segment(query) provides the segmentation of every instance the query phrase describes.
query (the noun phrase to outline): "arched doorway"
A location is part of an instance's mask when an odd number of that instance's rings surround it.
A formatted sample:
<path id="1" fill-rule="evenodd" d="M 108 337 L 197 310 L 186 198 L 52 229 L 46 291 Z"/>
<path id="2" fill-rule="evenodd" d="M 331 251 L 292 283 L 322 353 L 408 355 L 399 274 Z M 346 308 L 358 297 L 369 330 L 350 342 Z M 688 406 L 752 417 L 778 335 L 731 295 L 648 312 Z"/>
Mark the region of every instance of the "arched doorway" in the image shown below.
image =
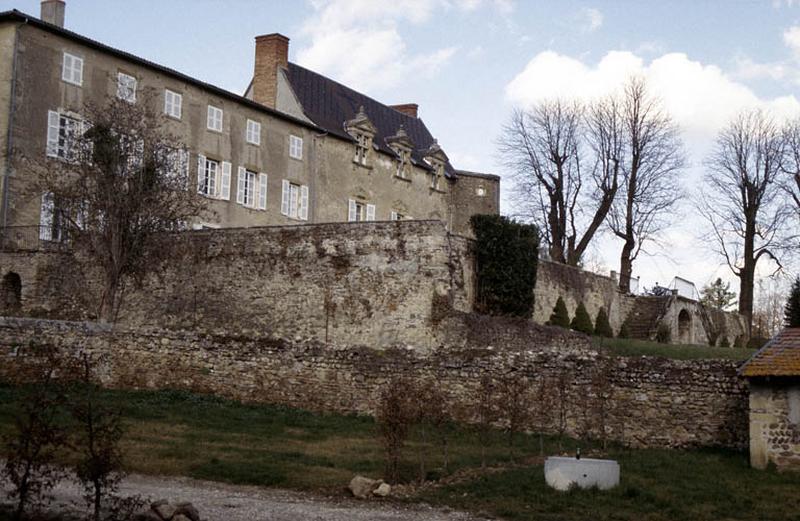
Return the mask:
<path id="1" fill-rule="evenodd" d="M 0 301 L 5 311 L 16 310 L 21 306 L 21 295 L 22 285 L 21 278 L 16 272 L 8 272 L 3 278 L 0 287 Z"/>
<path id="2" fill-rule="evenodd" d="M 692 321 L 691 314 L 686 309 L 682 309 L 679 313 L 678 318 L 678 330 L 680 342 L 684 344 L 692 344 L 692 336 L 691 332 L 692 328 Z"/>

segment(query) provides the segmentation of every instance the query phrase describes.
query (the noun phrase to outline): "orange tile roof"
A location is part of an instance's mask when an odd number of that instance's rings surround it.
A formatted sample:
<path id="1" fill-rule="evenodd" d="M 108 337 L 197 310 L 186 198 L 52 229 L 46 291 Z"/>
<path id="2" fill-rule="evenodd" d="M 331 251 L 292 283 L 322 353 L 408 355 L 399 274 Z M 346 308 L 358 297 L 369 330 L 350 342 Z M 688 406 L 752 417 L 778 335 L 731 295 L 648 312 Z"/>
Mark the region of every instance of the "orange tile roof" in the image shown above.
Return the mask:
<path id="1" fill-rule="evenodd" d="M 768 376 L 800 376 L 800 328 L 786 328 L 774 337 L 745 363 L 740 370 L 740 374 L 747 377 Z"/>

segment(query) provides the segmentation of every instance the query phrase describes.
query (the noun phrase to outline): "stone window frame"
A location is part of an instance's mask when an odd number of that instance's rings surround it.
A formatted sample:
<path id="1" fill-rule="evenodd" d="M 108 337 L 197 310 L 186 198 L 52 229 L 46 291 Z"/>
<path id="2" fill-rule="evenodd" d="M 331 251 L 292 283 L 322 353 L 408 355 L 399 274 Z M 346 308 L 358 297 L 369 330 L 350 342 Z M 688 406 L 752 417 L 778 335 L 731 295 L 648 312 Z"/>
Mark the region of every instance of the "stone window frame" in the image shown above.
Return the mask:
<path id="1" fill-rule="evenodd" d="M 432 190 L 442 192 L 444 191 L 441 186 L 441 182 L 443 178 L 444 170 L 444 164 L 435 160 L 431 160 L 429 164 L 433 170 L 430 174 L 431 176 L 429 187 Z"/>
<path id="2" fill-rule="evenodd" d="M 369 160 L 370 150 L 372 147 L 372 136 L 365 132 L 358 131 L 354 131 L 352 135 L 355 141 L 355 151 L 353 159 L 353 162 L 361 166 L 365 167 L 369 166 Z"/>

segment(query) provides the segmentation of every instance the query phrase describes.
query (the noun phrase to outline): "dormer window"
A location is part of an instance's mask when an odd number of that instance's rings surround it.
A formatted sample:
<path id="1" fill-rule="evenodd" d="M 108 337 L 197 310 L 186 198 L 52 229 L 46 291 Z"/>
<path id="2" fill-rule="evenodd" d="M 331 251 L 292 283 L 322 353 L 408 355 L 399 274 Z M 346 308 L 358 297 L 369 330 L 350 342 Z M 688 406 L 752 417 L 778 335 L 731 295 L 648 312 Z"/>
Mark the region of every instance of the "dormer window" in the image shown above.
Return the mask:
<path id="1" fill-rule="evenodd" d="M 354 158 L 354 162 L 361 165 L 366 166 L 369 150 L 372 141 L 371 137 L 363 133 L 360 133 L 355 136 L 356 142 L 356 149 Z"/>
<path id="2" fill-rule="evenodd" d="M 397 161 L 396 176 L 405 179 L 407 176 L 407 167 L 410 153 L 406 150 L 400 149 L 397 151 L 398 157 Z"/>
<path id="3" fill-rule="evenodd" d="M 443 191 L 444 188 L 442 180 L 444 173 L 444 167 L 448 160 L 446 155 L 435 139 L 425 154 L 425 160 L 431 168 L 431 172 L 430 187 L 432 190 Z"/>
<path id="4" fill-rule="evenodd" d="M 366 114 L 362 105 L 355 117 L 351 120 L 345 121 L 344 126 L 346 131 L 355 140 L 355 149 L 353 158 L 353 162 L 362 166 L 368 166 L 368 162 L 371 148 L 373 143 L 373 138 L 376 134 L 377 130 Z"/>
<path id="5" fill-rule="evenodd" d="M 441 181 L 443 169 L 443 165 L 437 162 L 433 162 L 431 165 L 433 169 L 431 173 L 431 182 L 430 187 L 435 190 L 441 190 Z"/>
<path id="6" fill-rule="evenodd" d="M 386 141 L 397 155 L 397 162 L 395 174 L 397 178 L 408 179 L 409 164 L 411 163 L 411 152 L 415 146 L 407 134 L 402 124 L 395 135 L 387 138 Z"/>

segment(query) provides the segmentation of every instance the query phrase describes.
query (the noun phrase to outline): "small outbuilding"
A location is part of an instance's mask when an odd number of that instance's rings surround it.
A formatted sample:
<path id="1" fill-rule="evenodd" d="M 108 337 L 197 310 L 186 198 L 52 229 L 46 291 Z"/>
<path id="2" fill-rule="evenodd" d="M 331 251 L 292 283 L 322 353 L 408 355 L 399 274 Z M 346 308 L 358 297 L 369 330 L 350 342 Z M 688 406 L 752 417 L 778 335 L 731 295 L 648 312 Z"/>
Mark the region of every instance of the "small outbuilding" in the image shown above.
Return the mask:
<path id="1" fill-rule="evenodd" d="M 800 328 L 787 328 L 774 337 L 741 367 L 740 374 L 748 379 L 750 391 L 749 404 L 749 422 L 750 456 L 751 466 L 758 468 L 766 468 L 769 463 L 773 463 L 779 470 L 800 470 Z"/>

